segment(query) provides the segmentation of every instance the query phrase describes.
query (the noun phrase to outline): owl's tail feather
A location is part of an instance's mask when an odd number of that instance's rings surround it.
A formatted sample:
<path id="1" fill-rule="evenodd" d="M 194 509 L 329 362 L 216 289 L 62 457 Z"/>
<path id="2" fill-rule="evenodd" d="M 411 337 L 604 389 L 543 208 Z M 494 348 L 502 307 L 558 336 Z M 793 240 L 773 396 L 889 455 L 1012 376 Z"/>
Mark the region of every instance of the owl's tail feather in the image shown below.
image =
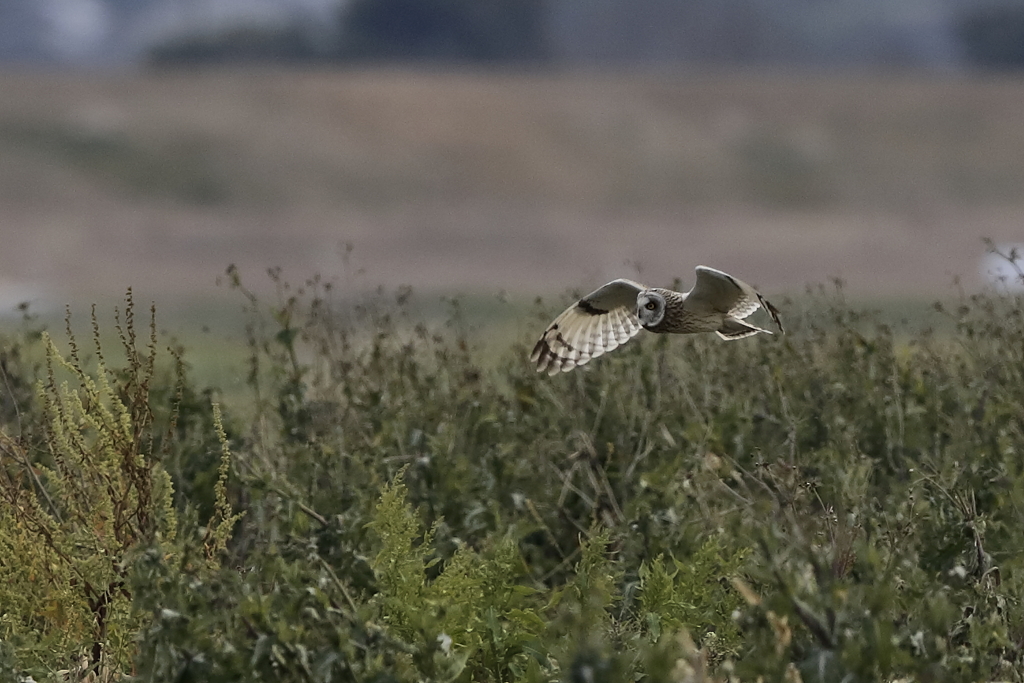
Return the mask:
<path id="1" fill-rule="evenodd" d="M 760 333 L 773 334 L 769 331 L 755 326 L 733 317 L 727 317 L 721 326 L 715 331 L 721 338 L 727 340 L 733 340 L 740 339 Z"/>

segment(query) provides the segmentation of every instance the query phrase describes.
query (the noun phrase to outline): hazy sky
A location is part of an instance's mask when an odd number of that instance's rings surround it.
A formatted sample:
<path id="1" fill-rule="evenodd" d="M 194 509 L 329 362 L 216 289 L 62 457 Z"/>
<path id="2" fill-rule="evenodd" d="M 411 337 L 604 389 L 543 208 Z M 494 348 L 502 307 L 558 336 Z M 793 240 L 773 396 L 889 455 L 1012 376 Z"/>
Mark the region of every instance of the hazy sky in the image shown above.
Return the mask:
<path id="1" fill-rule="evenodd" d="M 0 4 L 0 54 L 9 58 L 38 58 L 79 63 L 100 62 L 130 58 L 156 40 L 179 34 L 221 30 L 239 24 L 275 23 L 290 19 L 304 20 L 312 23 L 332 23 L 342 0 L 139 0 L 135 3 L 113 2 L 109 0 L 6 0 Z"/>

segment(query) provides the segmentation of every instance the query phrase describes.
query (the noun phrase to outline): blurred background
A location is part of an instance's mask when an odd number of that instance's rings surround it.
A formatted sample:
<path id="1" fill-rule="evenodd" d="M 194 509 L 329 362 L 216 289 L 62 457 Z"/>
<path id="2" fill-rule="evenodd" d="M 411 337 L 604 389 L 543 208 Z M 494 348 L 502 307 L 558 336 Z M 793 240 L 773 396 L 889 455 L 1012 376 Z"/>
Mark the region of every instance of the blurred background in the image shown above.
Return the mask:
<path id="1" fill-rule="evenodd" d="M 38 309 L 117 300 L 130 285 L 139 299 L 205 325 L 239 297 L 216 283 L 230 263 L 256 288 L 270 266 L 299 282 L 317 271 L 351 289 L 411 285 L 418 293 L 563 301 L 569 288 L 586 291 L 618 276 L 689 285 L 695 264 L 714 265 L 756 284 L 775 299 L 838 276 L 846 281 L 849 296 L 877 303 L 927 302 L 980 288 L 1001 265 L 986 258 L 983 236 L 1009 248 L 1024 236 L 1024 2 L 961 0 L 513 0 L 2 0 L 0 21 L 0 309 L 30 299 Z"/>

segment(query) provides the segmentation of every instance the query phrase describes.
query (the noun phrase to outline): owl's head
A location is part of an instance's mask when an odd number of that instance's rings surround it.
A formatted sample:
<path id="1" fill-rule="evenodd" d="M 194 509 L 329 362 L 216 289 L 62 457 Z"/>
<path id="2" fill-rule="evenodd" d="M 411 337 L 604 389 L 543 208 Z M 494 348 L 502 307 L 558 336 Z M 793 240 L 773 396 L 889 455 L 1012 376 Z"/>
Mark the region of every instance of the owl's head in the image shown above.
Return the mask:
<path id="1" fill-rule="evenodd" d="M 662 295 L 652 290 L 647 290 L 640 293 L 637 298 L 637 309 L 636 313 L 642 326 L 646 328 L 651 328 L 661 323 L 665 316 L 666 306 L 666 300 Z"/>

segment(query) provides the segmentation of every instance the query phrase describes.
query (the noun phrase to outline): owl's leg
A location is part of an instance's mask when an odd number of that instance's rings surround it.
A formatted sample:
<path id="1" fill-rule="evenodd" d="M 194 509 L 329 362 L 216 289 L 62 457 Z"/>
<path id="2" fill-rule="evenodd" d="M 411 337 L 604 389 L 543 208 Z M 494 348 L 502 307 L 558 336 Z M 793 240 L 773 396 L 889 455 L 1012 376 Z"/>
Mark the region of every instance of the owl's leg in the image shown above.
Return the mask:
<path id="1" fill-rule="evenodd" d="M 752 325 L 736 318 L 727 317 L 716 332 L 722 339 L 729 340 L 741 339 L 759 333 L 772 334 L 772 332 Z"/>

